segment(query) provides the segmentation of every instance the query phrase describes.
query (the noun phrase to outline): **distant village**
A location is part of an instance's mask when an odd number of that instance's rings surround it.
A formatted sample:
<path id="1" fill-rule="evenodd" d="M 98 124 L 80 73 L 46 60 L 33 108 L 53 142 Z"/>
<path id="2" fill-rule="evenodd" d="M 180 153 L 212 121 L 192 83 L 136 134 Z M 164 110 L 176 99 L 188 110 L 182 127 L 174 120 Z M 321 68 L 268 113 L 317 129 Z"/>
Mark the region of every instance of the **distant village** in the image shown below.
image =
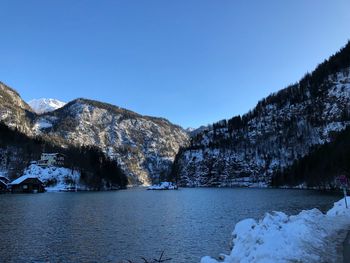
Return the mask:
<path id="1" fill-rule="evenodd" d="M 0 193 L 40 193 L 45 192 L 45 186 L 43 182 L 39 178 L 32 176 L 28 175 L 24 175 L 16 179 L 11 182 L 10 179 L 5 176 L 0 174 Z M 30 162 L 30 165 L 37 165 L 43 168 L 54 166 L 64 166 L 65 155 L 58 153 L 42 153 L 40 160 Z"/>

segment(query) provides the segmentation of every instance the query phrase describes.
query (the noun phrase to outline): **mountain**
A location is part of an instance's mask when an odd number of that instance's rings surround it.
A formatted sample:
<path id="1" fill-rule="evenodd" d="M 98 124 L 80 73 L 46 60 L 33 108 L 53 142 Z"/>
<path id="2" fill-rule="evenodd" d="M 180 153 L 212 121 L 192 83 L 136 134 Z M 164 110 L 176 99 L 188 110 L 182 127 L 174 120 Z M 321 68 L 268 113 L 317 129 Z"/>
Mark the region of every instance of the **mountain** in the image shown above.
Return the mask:
<path id="1" fill-rule="evenodd" d="M 126 187 L 127 178 L 116 161 L 106 157 L 102 151 L 95 147 L 81 147 L 71 146 L 63 148 L 39 137 L 30 137 L 1 123 L 0 124 L 0 174 L 8 177 L 11 179 L 15 179 L 23 174 L 28 176 L 37 175 L 45 182 L 47 186 L 62 189 L 66 186 L 79 184 L 79 189 L 85 189 L 96 190 Z M 65 155 L 64 162 L 66 168 L 56 167 L 42 168 L 34 164 L 28 165 L 35 160 L 39 160 L 42 152 L 59 152 Z"/>
<path id="2" fill-rule="evenodd" d="M 34 118 L 35 114 L 32 110 L 28 104 L 23 101 L 18 93 L 13 89 L 4 84 L 5 83 L 0 82 L 0 121 L 6 123 L 9 127 L 17 129 L 23 133 L 32 134 L 31 129 L 31 122 Z"/>
<path id="3" fill-rule="evenodd" d="M 106 155 L 117 160 L 125 172 L 128 174 L 131 184 L 150 184 L 154 180 L 161 178 L 165 179 L 170 172 L 171 166 L 180 147 L 188 145 L 188 134 L 180 127 L 170 123 L 167 119 L 145 116 L 108 104 L 86 99 L 78 99 L 69 103 L 63 107 L 53 112 L 44 114 L 37 117 L 34 123 L 35 134 L 49 138 L 63 144 L 67 143 L 74 145 L 95 145 L 105 152 Z"/>
<path id="4" fill-rule="evenodd" d="M 190 136 L 183 128 L 171 123 L 166 119 L 146 116 L 102 102 L 84 99 L 77 99 L 54 111 L 38 114 L 33 111 L 29 105 L 24 102 L 16 91 L 0 82 L 0 120 L 14 130 L 25 134 L 32 138 L 37 138 L 65 149 L 71 147 L 96 147 L 107 157 L 116 161 L 127 176 L 130 184 L 148 184 L 171 176 L 178 179 L 182 186 L 264 186 L 274 184 L 283 184 L 284 175 L 295 163 L 309 155 L 316 149 L 335 140 L 350 123 L 350 41 L 345 47 L 318 66 L 312 74 L 306 74 L 299 82 L 261 100 L 254 109 L 242 116 L 236 116 L 192 131 Z M 314 182 L 321 184 L 331 179 L 319 176 Z M 305 183 L 310 178 L 304 177 Z"/>
<path id="5" fill-rule="evenodd" d="M 0 84 L 0 120 L 10 127 L 26 134 L 31 137 L 37 137 L 65 148 L 71 146 L 96 146 L 108 157 L 116 160 L 128 177 L 130 184 L 149 184 L 160 179 L 165 179 L 169 175 L 173 161 L 179 149 L 187 145 L 189 140 L 188 134 L 180 127 L 171 123 L 167 119 L 145 116 L 110 104 L 84 99 L 77 99 L 54 111 L 38 114 L 27 104 L 23 101 L 18 93 L 8 86 Z"/>
<path id="6" fill-rule="evenodd" d="M 35 112 L 38 114 L 41 114 L 53 111 L 58 109 L 64 106 L 67 103 L 62 102 L 58 100 L 54 99 L 40 98 L 42 99 L 35 99 L 28 102 L 29 105 L 33 110 Z"/>
<path id="7" fill-rule="evenodd" d="M 192 137 L 189 147 L 182 148 L 176 159 L 173 168 L 173 176 L 177 176 L 183 186 L 262 186 L 270 185 L 273 176 L 284 171 L 296 161 L 310 153 L 315 147 L 329 142 L 350 124 L 350 41 L 344 48 L 317 67 L 313 73 L 305 75 L 299 82 L 261 100 L 253 110 L 242 116 L 236 116 L 230 119 L 217 122 Z M 322 184 L 322 177 L 318 183 Z"/>
<path id="8" fill-rule="evenodd" d="M 196 128 L 187 128 L 186 130 L 191 137 L 193 137 L 202 132 L 208 129 L 208 127 L 206 126 L 199 126 L 201 127 L 194 129 Z"/>

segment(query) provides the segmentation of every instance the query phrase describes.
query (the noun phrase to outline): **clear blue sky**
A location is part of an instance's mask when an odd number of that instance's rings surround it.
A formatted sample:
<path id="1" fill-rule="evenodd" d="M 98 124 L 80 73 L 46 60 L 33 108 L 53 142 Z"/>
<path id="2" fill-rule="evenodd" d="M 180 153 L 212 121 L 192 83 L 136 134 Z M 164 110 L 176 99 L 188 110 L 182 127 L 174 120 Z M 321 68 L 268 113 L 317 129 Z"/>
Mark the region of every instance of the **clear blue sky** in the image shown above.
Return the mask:
<path id="1" fill-rule="evenodd" d="M 0 80 L 15 88 L 25 100 L 43 97 L 56 98 L 67 102 L 78 97 L 83 97 L 111 103 L 143 114 L 164 117 L 185 127 L 196 127 L 247 112 L 263 97 L 294 82 L 344 45 L 350 37 L 350 1 L 346 0 L 255 0 L 228 1 L 224 0 L 125 0 L 121 1 L 85 0 L 0 0 L 1 19 L 0 26 Z"/>

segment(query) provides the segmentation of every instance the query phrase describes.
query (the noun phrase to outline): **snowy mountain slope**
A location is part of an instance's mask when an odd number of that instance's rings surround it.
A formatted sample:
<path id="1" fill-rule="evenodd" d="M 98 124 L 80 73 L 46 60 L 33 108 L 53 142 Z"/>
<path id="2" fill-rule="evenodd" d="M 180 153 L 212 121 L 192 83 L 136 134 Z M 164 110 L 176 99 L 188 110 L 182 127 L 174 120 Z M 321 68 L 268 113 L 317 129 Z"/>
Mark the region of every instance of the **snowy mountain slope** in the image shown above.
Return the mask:
<path id="1" fill-rule="evenodd" d="M 205 130 L 209 130 L 210 129 L 206 126 L 199 126 L 201 127 L 194 129 L 196 128 L 188 128 L 186 129 L 187 133 L 191 136 L 189 137 L 194 137 L 198 134 L 205 131 Z"/>
<path id="2" fill-rule="evenodd" d="M 0 81 L 0 121 L 6 123 L 10 127 L 15 128 L 25 133 L 31 134 L 31 122 L 35 115 L 29 105 L 22 100 L 20 96 L 17 92 L 6 85 Z"/>
<path id="3" fill-rule="evenodd" d="M 54 112 L 42 115 L 37 120 L 36 124 L 42 127 L 39 133 L 44 136 L 64 142 L 76 145 L 95 145 L 102 149 L 107 155 L 117 160 L 129 177 L 132 184 L 137 183 L 150 184 L 152 180 L 161 177 L 165 177 L 169 174 L 172 163 L 180 147 L 188 144 L 188 134 L 180 127 L 172 124 L 166 119 L 144 116 L 112 105 L 84 99 L 78 99 L 69 103 L 64 107 Z"/>
<path id="4" fill-rule="evenodd" d="M 182 151 L 176 158 L 175 169 L 179 176 L 183 186 L 262 186 L 270 184 L 272 175 L 291 165 L 294 161 L 309 153 L 313 147 L 329 141 L 340 131 L 350 124 L 350 42 L 346 47 L 318 67 L 312 74 L 308 74 L 298 83 L 287 88 L 260 101 L 254 110 L 242 116 L 238 116 L 215 123 L 191 138 L 190 146 Z"/>
<path id="5" fill-rule="evenodd" d="M 38 114 L 42 114 L 44 113 L 53 111 L 58 109 L 64 106 L 66 103 L 63 102 L 55 99 L 40 98 L 42 99 L 34 99 L 28 102 L 28 104 L 33 110 L 35 112 Z"/>
<path id="6" fill-rule="evenodd" d="M 171 123 L 167 119 L 145 116 L 105 103 L 83 99 L 77 99 L 54 111 L 40 114 L 35 113 L 21 98 L 18 93 L 1 83 L 0 88 L 0 120 L 10 127 L 15 128 L 32 137 L 38 136 L 57 145 L 66 147 L 70 145 L 81 146 L 95 146 L 99 148 L 108 156 L 118 161 L 128 176 L 130 184 L 151 184 L 153 179 L 166 178 L 170 172 L 173 161 L 180 147 L 187 146 L 189 139 L 188 134 L 180 127 Z"/>

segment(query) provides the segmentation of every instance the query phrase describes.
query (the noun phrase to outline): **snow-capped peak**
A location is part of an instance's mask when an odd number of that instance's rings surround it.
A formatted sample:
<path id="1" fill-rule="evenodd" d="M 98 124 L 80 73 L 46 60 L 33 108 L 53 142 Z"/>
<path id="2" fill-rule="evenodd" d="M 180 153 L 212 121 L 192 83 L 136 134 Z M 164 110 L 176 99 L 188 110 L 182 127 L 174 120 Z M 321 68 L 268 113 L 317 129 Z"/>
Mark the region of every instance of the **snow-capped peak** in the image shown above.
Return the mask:
<path id="1" fill-rule="evenodd" d="M 58 100 L 54 99 L 40 98 L 42 99 L 34 99 L 28 102 L 29 106 L 37 113 L 40 114 L 53 111 L 64 106 L 67 103 L 62 102 Z"/>

